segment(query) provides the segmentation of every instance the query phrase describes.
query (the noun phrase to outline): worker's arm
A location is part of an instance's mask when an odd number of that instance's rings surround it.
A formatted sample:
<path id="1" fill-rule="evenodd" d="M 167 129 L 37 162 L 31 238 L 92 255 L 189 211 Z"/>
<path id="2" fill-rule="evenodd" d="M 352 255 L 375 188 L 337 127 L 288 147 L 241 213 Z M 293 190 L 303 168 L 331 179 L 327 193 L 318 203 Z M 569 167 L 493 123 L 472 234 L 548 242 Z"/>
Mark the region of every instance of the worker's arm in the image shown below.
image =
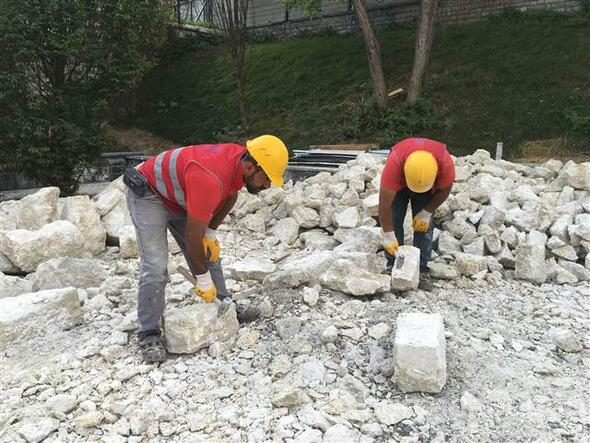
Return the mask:
<path id="1" fill-rule="evenodd" d="M 426 205 L 424 209 L 430 213 L 433 214 L 438 207 L 445 201 L 446 201 L 450 194 L 451 193 L 452 185 L 446 188 L 441 188 L 434 192 L 430 200 Z"/>
<path id="2" fill-rule="evenodd" d="M 378 212 L 380 224 L 383 232 L 392 232 L 394 228 L 393 225 L 393 219 L 392 208 L 393 202 L 396 196 L 397 191 L 392 191 L 381 187 L 379 194 L 379 205 Z"/>
<path id="3" fill-rule="evenodd" d="M 396 255 L 399 247 L 399 243 L 395 235 L 393 221 L 392 207 L 396 195 L 396 191 L 391 191 L 381 186 L 379 197 L 379 218 L 383 233 L 383 247 L 388 254 L 392 255 Z"/>
<path id="4" fill-rule="evenodd" d="M 232 209 L 236 202 L 238 197 L 238 193 L 233 193 L 228 196 L 223 204 L 220 208 L 214 215 L 209 223 L 209 228 L 215 230 L 219 227 L 225 218 L 229 213 Z"/>
<path id="5" fill-rule="evenodd" d="M 185 235 L 187 254 L 190 261 L 197 273 L 198 274 L 204 274 L 208 271 L 207 260 L 203 246 L 203 238 L 208 225 L 208 221 L 202 221 L 188 215 L 187 216 L 187 221 Z"/>

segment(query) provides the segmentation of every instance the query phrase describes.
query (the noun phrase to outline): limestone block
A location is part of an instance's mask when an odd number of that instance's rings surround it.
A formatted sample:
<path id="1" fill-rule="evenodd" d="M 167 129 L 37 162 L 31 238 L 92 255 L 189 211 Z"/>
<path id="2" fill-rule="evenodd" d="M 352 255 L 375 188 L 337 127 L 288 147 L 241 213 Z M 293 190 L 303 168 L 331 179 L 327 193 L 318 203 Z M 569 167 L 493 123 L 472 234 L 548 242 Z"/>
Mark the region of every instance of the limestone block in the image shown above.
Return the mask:
<path id="1" fill-rule="evenodd" d="M 336 210 L 332 204 L 332 199 L 327 199 L 324 203 L 320 209 L 319 214 L 319 227 L 326 228 L 332 226 L 333 217 L 336 211 Z"/>
<path id="2" fill-rule="evenodd" d="M 100 221 L 100 214 L 94 202 L 91 201 L 88 196 L 74 196 L 63 199 L 63 208 L 60 217 L 60 219 L 69 221 L 75 225 L 80 231 L 84 239 L 84 248 L 92 254 L 97 254 L 105 249 L 106 235 L 106 231 Z"/>
<path id="3" fill-rule="evenodd" d="M 403 245 L 399 247 L 399 248 L 391 274 L 391 286 L 393 290 L 404 291 L 416 289 L 419 283 L 420 269 L 420 251 L 417 247 Z"/>
<path id="4" fill-rule="evenodd" d="M 456 268 L 445 263 L 433 262 L 429 262 L 428 266 L 432 277 L 438 279 L 443 279 L 452 280 L 458 278 L 459 274 Z"/>
<path id="5" fill-rule="evenodd" d="M 381 229 L 376 227 L 363 227 L 365 226 L 354 229 L 339 229 L 335 231 L 334 236 L 335 239 L 343 243 L 343 244 L 335 248 L 335 251 L 343 251 L 375 253 L 381 248 L 382 242 L 382 238 Z"/>
<path id="6" fill-rule="evenodd" d="M 504 224 L 504 220 L 506 220 L 506 213 L 503 211 L 492 206 L 487 206 L 485 209 L 480 221 L 479 220 L 480 224 L 488 225 L 496 229 L 497 229 Z"/>
<path id="7" fill-rule="evenodd" d="M 1 252 L 0 253 L 0 272 L 7 274 L 16 274 L 20 272 L 21 270 L 17 267 Z"/>
<path id="8" fill-rule="evenodd" d="M 59 220 L 46 225 L 35 231 L 31 231 L 22 229 L 0 232 L 0 249 L 14 265 L 26 272 L 33 272 L 40 263 L 56 257 L 78 256 L 83 252 L 84 239 L 78 228 L 68 221 Z"/>
<path id="9" fill-rule="evenodd" d="M 539 284 L 544 283 L 547 277 L 547 272 L 545 260 L 545 245 L 547 240 L 547 236 L 537 231 L 532 231 L 527 237 L 526 242 L 519 244 L 516 250 L 515 271 L 515 278 L 528 281 Z"/>
<path id="10" fill-rule="evenodd" d="M 117 179 L 110 184 L 107 188 L 95 196 L 93 200 L 98 210 L 101 217 L 105 216 L 107 214 L 122 200 L 126 200 L 126 186 L 123 184 L 122 179 Z"/>
<path id="11" fill-rule="evenodd" d="M 378 216 L 379 196 L 378 192 L 369 196 L 362 200 L 362 206 L 367 216 L 375 217 Z"/>
<path id="12" fill-rule="evenodd" d="M 300 239 L 303 241 L 305 248 L 309 249 L 322 250 L 332 250 L 338 243 L 333 237 L 322 230 L 317 229 L 305 232 L 300 235 Z"/>
<path id="13" fill-rule="evenodd" d="M 291 215 L 301 227 L 306 228 L 314 228 L 318 226 L 320 221 L 320 217 L 317 211 L 311 208 L 303 206 L 297 206 L 291 213 Z"/>
<path id="14" fill-rule="evenodd" d="M 89 259 L 63 257 L 49 260 L 39 265 L 35 273 L 31 274 L 31 280 L 34 291 L 55 289 L 71 287 L 78 288 L 83 288 L 100 287 L 103 282 L 108 278 L 108 273 L 102 265 L 102 262 Z"/>
<path id="15" fill-rule="evenodd" d="M 506 211 L 506 224 L 514 226 L 521 231 L 529 232 L 537 228 L 538 224 L 538 210 L 526 210 L 518 208 L 514 208 Z"/>
<path id="16" fill-rule="evenodd" d="M 268 205 L 276 205 L 282 201 L 286 194 L 286 193 L 282 188 L 274 186 L 266 190 L 262 191 L 257 195 Z"/>
<path id="17" fill-rule="evenodd" d="M 394 341 L 394 373 L 393 380 L 402 392 L 422 392 L 437 393 L 442 390 L 446 382 L 446 349 L 444 327 L 442 316 L 438 314 L 412 313 L 399 314 L 396 322 L 397 326 Z"/>
<path id="18" fill-rule="evenodd" d="M 122 259 L 135 258 L 139 257 L 138 247 L 135 228 L 133 225 L 127 225 L 121 227 L 118 234 L 119 240 L 120 255 Z"/>
<path id="19" fill-rule="evenodd" d="M 483 256 L 485 252 L 485 242 L 483 237 L 478 237 L 477 239 L 470 243 L 464 246 L 463 247 L 463 251 L 467 254 L 475 255 L 479 255 Z"/>
<path id="20" fill-rule="evenodd" d="M 376 293 L 385 292 L 390 290 L 390 280 L 387 275 L 375 274 L 359 268 L 353 261 L 344 259 L 337 259 L 320 277 L 320 282 L 324 287 L 356 296 L 370 295 Z"/>
<path id="21" fill-rule="evenodd" d="M 354 228 L 360 225 L 361 220 L 359 211 L 357 207 L 352 207 L 344 210 L 344 211 L 337 213 L 334 217 L 335 225 L 340 228 Z"/>
<path id="22" fill-rule="evenodd" d="M 165 323 L 166 347 L 169 352 L 181 354 L 196 352 L 200 349 L 205 348 L 216 342 L 225 342 L 235 337 L 239 330 L 239 324 L 237 320 L 235 308 L 233 304 L 221 317 L 217 317 L 219 307 L 215 304 L 194 304 L 180 309 L 172 308 L 165 313 Z"/>
<path id="23" fill-rule="evenodd" d="M 484 237 L 485 245 L 487 249 L 491 254 L 495 254 L 501 251 L 502 249 L 502 243 L 498 234 L 496 233 L 491 233 L 493 234 L 489 234 Z"/>
<path id="24" fill-rule="evenodd" d="M 11 200 L 11 201 L 0 202 L 0 230 L 13 230 L 18 229 L 17 223 L 19 210 L 20 206 L 18 201 Z"/>
<path id="25" fill-rule="evenodd" d="M 82 319 L 82 312 L 77 290 L 73 288 L 65 288 L 24 294 L 14 297 L 0 298 L 0 348 L 5 348 L 7 344 L 15 340 L 32 337 L 72 328 L 80 323 Z"/>
<path id="26" fill-rule="evenodd" d="M 505 242 L 509 248 L 514 249 L 518 246 L 519 242 L 518 231 L 514 226 L 510 226 L 503 231 L 500 237 L 501 241 Z"/>
<path id="27" fill-rule="evenodd" d="M 590 191 L 590 163 L 587 162 L 578 164 L 570 160 L 564 165 L 559 174 L 558 179 L 561 177 L 564 178 L 568 185 L 576 189 Z"/>
<path id="28" fill-rule="evenodd" d="M 548 241 L 546 245 L 548 249 L 552 250 L 561 248 L 567 246 L 567 243 L 562 240 L 562 239 L 558 237 L 552 236 Z"/>
<path id="29" fill-rule="evenodd" d="M 558 263 L 562 267 L 576 276 L 577 279 L 581 281 L 590 281 L 590 271 L 583 266 L 579 264 L 566 260 L 560 259 Z"/>
<path id="30" fill-rule="evenodd" d="M 460 274 L 467 276 L 471 276 L 488 269 L 487 261 L 485 257 L 483 256 L 474 255 L 462 253 L 458 253 L 454 256 L 456 257 L 455 265 Z"/>
<path id="31" fill-rule="evenodd" d="M 465 220 L 455 217 L 453 220 L 444 222 L 443 225 L 444 230 L 449 232 L 457 238 L 461 238 L 467 233 L 475 233 L 476 231 L 475 227 Z"/>
<path id="32" fill-rule="evenodd" d="M 26 196 L 19 201 L 19 208 L 17 222 L 17 228 L 29 230 L 37 230 L 47 224 L 54 222 L 57 218 L 58 202 L 60 190 L 56 187 L 47 187 L 41 189 L 33 194 Z"/>
<path id="33" fill-rule="evenodd" d="M 514 269 L 515 265 L 515 260 L 514 256 L 508 247 L 504 247 L 499 253 L 494 256 L 502 266 L 506 269 Z"/>
<path id="34" fill-rule="evenodd" d="M 121 196 L 115 205 L 103 216 L 101 220 L 108 238 L 112 242 L 118 242 L 119 237 L 118 236 L 121 227 L 133 224 L 127 207 L 126 198 L 122 192 Z"/>
<path id="35" fill-rule="evenodd" d="M 567 245 L 562 247 L 556 248 L 551 251 L 556 257 L 571 261 L 577 261 L 578 257 L 575 249 L 570 245 Z"/>
<path id="36" fill-rule="evenodd" d="M 290 217 L 289 217 L 278 220 L 276 224 L 272 227 L 271 232 L 274 236 L 287 245 L 294 243 L 297 238 L 299 231 L 299 225 L 295 219 Z"/>
<path id="37" fill-rule="evenodd" d="M 438 250 L 441 255 L 452 254 L 456 252 L 460 252 L 462 249 L 460 242 L 450 233 L 446 231 L 442 231 L 439 236 L 438 241 Z"/>
<path id="38" fill-rule="evenodd" d="M 23 294 L 33 292 L 33 285 L 29 280 L 25 279 L 15 276 L 9 276 L 4 274 L 0 272 L 0 298 L 10 297 L 14 297 Z"/>
<path id="39" fill-rule="evenodd" d="M 272 273 L 276 270 L 276 266 L 273 262 L 266 258 L 250 257 L 225 266 L 225 269 L 234 280 L 257 280 L 261 281 L 268 275 Z"/>
<path id="40" fill-rule="evenodd" d="M 249 230 L 255 232 L 262 233 L 266 233 L 266 219 L 265 215 L 262 210 L 255 213 L 251 213 L 245 216 L 242 220 L 242 224 Z"/>
<path id="41" fill-rule="evenodd" d="M 259 210 L 264 206 L 263 195 L 254 195 L 247 192 L 240 192 L 234 208 L 233 207 L 232 214 L 237 218 L 244 218 L 246 215 L 257 212 Z M 269 192 L 271 188 L 268 190 L 262 192 Z"/>

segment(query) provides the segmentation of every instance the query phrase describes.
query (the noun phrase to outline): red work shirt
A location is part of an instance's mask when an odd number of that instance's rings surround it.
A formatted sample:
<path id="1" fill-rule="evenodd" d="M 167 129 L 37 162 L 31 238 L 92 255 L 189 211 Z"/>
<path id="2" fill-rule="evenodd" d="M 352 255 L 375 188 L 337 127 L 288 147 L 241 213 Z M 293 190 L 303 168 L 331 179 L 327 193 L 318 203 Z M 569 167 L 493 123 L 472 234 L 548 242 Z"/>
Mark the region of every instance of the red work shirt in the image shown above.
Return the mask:
<path id="1" fill-rule="evenodd" d="M 145 161 L 138 169 L 145 176 L 153 190 L 160 196 L 168 209 L 176 213 L 186 212 L 189 216 L 202 221 L 210 221 L 213 216 L 220 208 L 230 194 L 238 192 L 244 186 L 241 158 L 246 151 L 245 147 L 235 144 L 209 144 L 189 146 L 166 151 Z"/>
<path id="2" fill-rule="evenodd" d="M 453 161 L 444 144 L 434 140 L 423 138 L 407 138 L 392 147 L 381 176 L 381 187 L 393 191 L 397 192 L 407 187 L 404 172 L 404 165 L 406 160 L 410 154 L 416 151 L 421 150 L 429 152 L 433 155 L 438 164 L 438 171 L 436 180 L 430 192 L 434 192 L 438 189 L 447 188 L 452 185 L 455 179 L 455 170 Z"/>

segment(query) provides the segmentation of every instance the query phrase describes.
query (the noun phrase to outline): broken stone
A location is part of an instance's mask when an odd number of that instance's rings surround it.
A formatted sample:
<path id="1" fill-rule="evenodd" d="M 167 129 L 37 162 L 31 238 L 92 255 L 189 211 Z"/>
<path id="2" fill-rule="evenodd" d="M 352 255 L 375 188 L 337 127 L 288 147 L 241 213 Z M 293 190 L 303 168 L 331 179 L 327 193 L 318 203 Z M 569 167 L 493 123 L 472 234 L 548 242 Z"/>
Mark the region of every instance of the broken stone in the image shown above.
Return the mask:
<path id="1" fill-rule="evenodd" d="M 32 283 L 28 280 L 18 277 L 5 275 L 0 272 L 0 298 L 10 297 L 14 297 L 19 295 L 28 293 L 33 292 L 33 287 Z"/>
<path id="2" fill-rule="evenodd" d="M 9 260 L 16 266 L 26 272 L 33 272 L 39 264 L 52 258 L 68 256 L 73 257 L 79 256 L 83 249 L 84 240 L 78 228 L 68 221 L 56 221 L 42 227 L 41 229 L 34 231 L 20 229 L 12 231 L 0 232 L 0 248 Z"/>
<path id="3" fill-rule="evenodd" d="M 436 279 L 443 279 L 452 280 L 458 278 L 459 274 L 456 268 L 447 264 L 434 262 L 430 262 L 428 265 L 430 272 L 431 276 Z"/>
<path id="4" fill-rule="evenodd" d="M 32 231 L 40 229 L 45 225 L 54 222 L 57 218 L 58 202 L 60 190 L 56 187 L 45 187 L 34 193 L 23 198 L 19 202 L 19 209 L 17 215 L 17 228 Z"/>
<path id="5" fill-rule="evenodd" d="M 420 251 L 417 247 L 403 245 L 399 247 L 399 248 L 391 274 L 391 288 L 395 290 L 404 291 L 416 289 L 419 283 L 420 269 Z"/>
<path id="6" fill-rule="evenodd" d="M 455 265 L 460 274 L 467 276 L 472 276 L 480 272 L 484 271 L 488 269 L 487 265 L 487 261 L 484 256 L 474 255 L 462 253 L 458 253 L 454 256 L 456 257 Z"/>
<path id="7" fill-rule="evenodd" d="M 378 215 L 379 198 L 379 194 L 373 194 L 362 200 L 362 206 L 367 216 L 373 217 L 377 217 Z"/>
<path id="8" fill-rule="evenodd" d="M 532 231 L 527 237 L 526 243 L 520 243 L 516 250 L 515 269 L 515 278 L 528 281 L 539 284 L 543 283 L 547 278 L 547 271 L 545 261 L 545 246 L 547 239 L 546 235 L 536 231 Z"/>
<path id="9" fill-rule="evenodd" d="M 332 250 L 338 243 L 334 238 L 322 230 L 311 230 L 301 234 L 299 238 L 303 241 L 306 248 L 318 250 Z"/>
<path id="10" fill-rule="evenodd" d="M 64 288 L 70 287 L 79 288 L 84 288 L 99 287 L 108 278 L 108 273 L 103 266 L 91 259 L 71 258 L 68 257 L 52 259 L 39 265 L 35 273 L 32 274 L 31 280 L 34 291 Z"/>
<path id="11" fill-rule="evenodd" d="M 225 267 L 231 277 L 237 280 L 257 280 L 261 281 L 268 275 L 276 271 L 276 265 L 269 260 L 270 259 L 251 257 L 226 266 Z"/>
<path id="12" fill-rule="evenodd" d="M 63 199 L 63 206 L 60 218 L 71 222 L 79 229 L 84 239 L 84 248 L 92 254 L 97 254 L 105 249 L 106 232 L 100 221 L 100 214 L 95 205 L 88 196 L 71 196 Z"/>
<path id="13" fill-rule="evenodd" d="M 134 258 L 138 258 L 139 254 L 135 228 L 131 225 L 121 226 L 118 233 L 119 241 L 120 255 L 122 259 Z"/>
<path id="14" fill-rule="evenodd" d="M 491 254 L 495 254 L 500 252 L 502 249 L 502 243 L 498 234 L 496 233 L 491 233 L 493 234 L 489 234 L 484 237 L 485 245 L 487 249 Z"/>
<path id="15" fill-rule="evenodd" d="M 334 220 L 337 227 L 342 228 L 354 228 L 360 225 L 360 213 L 356 207 L 352 207 L 338 213 L 334 216 Z"/>
<path id="16" fill-rule="evenodd" d="M 107 240 L 111 242 L 111 244 L 118 244 L 119 239 L 118 235 L 120 230 L 123 226 L 133 225 L 127 206 L 125 195 L 119 191 L 121 195 L 115 205 L 103 216 L 101 220 L 107 235 Z"/>
<path id="17" fill-rule="evenodd" d="M 318 226 L 320 221 L 320 217 L 316 210 L 306 207 L 302 206 L 298 206 L 292 211 L 291 215 L 301 227 L 306 228 L 314 228 Z"/>
<path id="18" fill-rule="evenodd" d="M 293 244 L 297 238 L 299 231 L 299 225 L 295 219 L 290 217 L 288 217 L 277 221 L 271 230 L 271 233 L 282 242 L 288 245 Z"/>
<path id="19" fill-rule="evenodd" d="M 403 421 L 409 419 L 414 415 L 411 409 L 399 403 L 390 403 L 386 401 L 381 401 L 373 406 L 375 416 L 379 422 L 387 426 L 394 425 Z"/>
<path id="20" fill-rule="evenodd" d="M 73 288 L 67 288 L 35 292 L 14 297 L 0 298 L 0 345 L 0 349 L 4 349 L 8 344 L 16 339 L 22 339 L 51 333 L 53 331 L 60 331 L 72 328 L 80 323 L 83 318 L 77 291 Z"/>
<path id="21" fill-rule="evenodd" d="M 239 329 L 239 325 L 236 315 L 235 307 L 232 305 L 222 316 L 218 317 L 218 305 L 213 304 L 194 304 L 180 309 L 174 308 L 168 310 L 165 314 L 165 325 L 166 346 L 169 352 L 181 354 L 186 353 L 191 354 L 216 342 L 225 342 L 236 336 Z"/>
<path id="22" fill-rule="evenodd" d="M 463 247 L 463 251 L 467 254 L 475 255 L 479 255 L 483 256 L 485 253 L 485 245 L 484 238 L 479 236 L 476 240 L 464 246 Z"/>
<path id="23" fill-rule="evenodd" d="M 451 234 L 445 231 L 442 231 L 439 236 L 438 241 L 438 250 L 441 255 L 450 255 L 456 252 L 461 252 L 462 248 L 460 242 Z"/>
<path id="24" fill-rule="evenodd" d="M 394 342 L 394 364 L 395 370 L 393 380 L 403 392 L 424 392 L 437 393 L 441 391 L 446 382 L 446 351 L 444 327 L 441 314 L 407 313 L 398 315 L 396 332 Z"/>
<path id="25" fill-rule="evenodd" d="M 353 261 L 345 259 L 337 259 L 320 277 L 320 282 L 322 286 L 348 294 L 358 296 L 369 295 L 381 292 L 387 292 L 390 288 L 390 280 L 387 275 L 375 274 L 359 268 Z"/>
<path id="26" fill-rule="evenodd" d="M 555 256 L 571 261 L 577 261 L 578 257 L 576 252 L 574 248 L 570 245 L 565 246 L 553 249 L 552 252 Z"/>
<path id="27" fill-rule="evenodd" d="M 590 271 L 580 264 L 560 259 L 559 261 L 559 265 L 574 275 L 581 281 L 590 281 Z"/>
<path id="28" fill-rule="evenodd" d="M 318 303 L 319 297 L 320 288 L 319 286 L 315 286 L 311 288 L 307 287 L 303 288 L 303 297 L 304 303 L 305 303 L 310 306 L 314 306 Z"/>
<path id="29" fill-rule="evenodd" d="M 560 349 L 564 351 L 573 353 L 581 351 L 582 347 L 578 339 L 577 339 L 572 331 L 566 328 L 553 328 L 550 332 L 550 334 L 554 344 Z"/>
<path id="30" fill-rule="evenodd" d="M 51 417 L 40 417 L 33 420 L 28 420 L 19 428 L 18 433 L 27 443 L 37 443 L 42 441 L 59 428 L 60 421 Z"/>

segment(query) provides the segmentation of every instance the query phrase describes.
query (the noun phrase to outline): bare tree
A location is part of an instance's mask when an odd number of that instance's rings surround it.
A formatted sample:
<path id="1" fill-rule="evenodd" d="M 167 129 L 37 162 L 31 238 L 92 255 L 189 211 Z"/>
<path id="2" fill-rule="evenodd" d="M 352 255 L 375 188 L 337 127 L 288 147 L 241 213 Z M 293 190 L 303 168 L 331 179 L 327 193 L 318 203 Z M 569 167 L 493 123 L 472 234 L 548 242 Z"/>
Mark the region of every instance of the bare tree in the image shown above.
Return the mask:
<path id="1" fill-rule="evenodd" d="M 352 0 L 359 26 L 362 32 L 365 43 L 372 80 L 375 97 L 377 103 L 380 108 L 385 108 L 387 105 L 387 94 L 382 65 L 381 52 L 380 44 L 371 25 L 366 9 L 365 0 Z"/>
<path id="2" fill-rule="evenodd" d="M 428 62 L 432 44 L 434 23 L 436 12 L 438 5 L 438 0 L 421 0 L 421 12 L 415 47 L 415 54 L 413 68 L 408 91 L 407 102 L 411 105 L 415 104 L 420 93 L 423 78 Z"/>
<path id="3" fill-rule="evenodd" d="M 222 35 L 231 57 L 233 66 L 233 72 L 236 83 L 238 103 L 241 121 L 243 130 L 247 133 L 249 130 L 249 125 L 246 111 L 245 94 L 245 61 L 247 37 L 247 19 L 249 0 L 212 0 L 214 3 L 214 19 L 222 33 Z"/>

